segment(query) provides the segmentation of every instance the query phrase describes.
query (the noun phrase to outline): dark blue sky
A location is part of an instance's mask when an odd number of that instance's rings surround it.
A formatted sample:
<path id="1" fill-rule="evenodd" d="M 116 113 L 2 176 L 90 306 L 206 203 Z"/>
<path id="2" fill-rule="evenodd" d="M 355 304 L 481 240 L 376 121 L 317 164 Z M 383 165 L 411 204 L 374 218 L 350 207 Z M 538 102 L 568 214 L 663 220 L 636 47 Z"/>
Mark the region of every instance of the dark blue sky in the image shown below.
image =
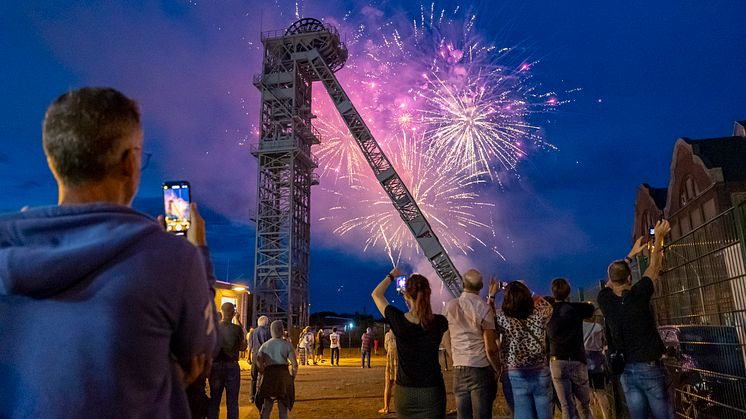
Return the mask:
<path id="1" fill-rule="evenodd" d="M 508 260 L 476 258 L 474 264 L 487 273 L 498 273 L 506 279 L 525 278 L 530 285 L 544 292 L 551 277 L 565 275 L 577 286 L 588 286 L 603 277 L 608 261 L 624 256 L 629 247 L 635 188 L 641 181 L 664 187 L 667 183 L 672 147 L 678 136 L 697 138 L 730 135 L 733 120 L 746 119 L 746 24 L 746 2 L 655 1 L 597 2 L 540 0 L 467 3 L 478 11 L 480 33 L 501 43 L 524 46 L 540 62 L 534 74 L 546 90 L 564 91 L 581 88 L 564 99 L 572 100 L 549 117 L 534 122 L 544 126 L 547 139 L 560 151 L 536 154 L 519 168 L 522 178 L 497 197 L 499 231 L 512 240 L 494 239 Z M 41 123 L 47 103 L 65 90 L 85 85 L 110 85 L 139 100 L 143 108 L 147 150 L 154 153 L 153 163 L 145 173 L 136 206 L 151 213 L 159 210 L 159 184 L 165 179 L 192 179 L 194 195 L 208 215 L 211 243 L 219 278 L 251 278 L 254 236 L 247 214 L 253 206 L 255 164 L 246 144 L 252 142 L 250 127 L 257 119 L 258 96 L 249 81 L 260 65 L 259 30 L 286 27 L 293 19 L 294 8 L 281 2 L 186 2 L 168 1 L 98 2 L 92 7 L 83 2 L 1 2 L 0 15 L 0 188 L 3 192 L 0 211 L 14 211 L 23 206 L 54 204 L 57 192 L 41 148 Z M 373 311 L 368 293 L 390 267 L 384 255 L 364 253 L 335 244 L 329 226 L 313 225 L 311 310 Z M 364 3 L 348 1 L 335 3 L 303 1 L 304 15 L 340 18 L 346 12 L 359 13 Z M 385 2 L 381 8 L 415 16 L 419 5 L 411 1 Z"/>

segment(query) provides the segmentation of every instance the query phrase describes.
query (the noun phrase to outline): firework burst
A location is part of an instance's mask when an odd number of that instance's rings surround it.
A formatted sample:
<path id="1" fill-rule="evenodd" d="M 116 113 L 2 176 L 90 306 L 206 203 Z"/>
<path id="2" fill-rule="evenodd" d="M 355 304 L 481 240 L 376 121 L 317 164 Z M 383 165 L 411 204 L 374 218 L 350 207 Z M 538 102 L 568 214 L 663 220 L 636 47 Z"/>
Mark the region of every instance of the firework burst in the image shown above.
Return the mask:
<path id="1" fill-rule="evenodd" d="M 542 140 L 540 128 L 530 122 L 534 114 L 554 111 L 562 102 L 554 92 L 541 92 L 538 85 L 532 82 L 532 67 L 538 64 L 521 55 L 520 49 L 498 47 L 484 40 L 476 31 L 477 16 L 458 6 L 447 11 L 432 4 L 421 6 L 418 17 L 408 21 L 385 19 L 386 13 L 376 10 L 347 14 L 342 22 L 333 22 L 352 35 L 346 42 L 351 55 L 344 69 L 337 74 L 351 99 L 384 149 L 446 248 L 464 254 L 473 251 L 475 246 L 488 247 L 487 241 L 494 237 L 492 206 L 485 197 L 495 193 L 508 173 L 518 176 L 519 162 L 537 149 L 554 147 Z M 364 248 L 386 249 L 393 262 L 403 253 L 420 252 L 415 241 L 375 178 L 371 175 L 358 147 L 329 101 L 315 100 L 316 126 L 323 136 L 322 143 L 315 151 L 321 163 L 322 185 L 336 185 L 323 191 L 333 195 L 334 206 L 322 220 L 335 223 L 335 233 L 345 237 L 359 231 L 366 234 Z"/>
<path id="2" fill-rule="evenodd" d="M 478 235 L 494 230 L 491 226 L 479 220 L 494 207 L 493 203 L 481 201 L 474 189 L 484 181 L 465 171 L 454 173 L 441 170 L 441 163 L 425 152 L 422 134 L 412 134 L 402 131 L 388 142 L 389 154 L 393 156 L 392 163 L 404 182 L 409 185 L 411 193 L 425 216 L 437 231 L 442 242 L 448 251 L 456 251 L 466 254 L 474 250 L 473 243 L 488 246 Z M 358 191 L 362 197 L 358 205 L 368 210 L 362 215 L 347 217 L 352 213 L 359 214 L 357 205 L 353 208 L 341 205 L 331 209 L 330 221 L 338 217 L 344 219 L 334 231 L 342 236 L 361 231 L 368 235 L 363 248 L 383 247 L 395 265 L 403 252 L 419 254 L 419 247 L 391 203 L 389 197 L 374 182 L 365 182 L 369 186 Z"/>

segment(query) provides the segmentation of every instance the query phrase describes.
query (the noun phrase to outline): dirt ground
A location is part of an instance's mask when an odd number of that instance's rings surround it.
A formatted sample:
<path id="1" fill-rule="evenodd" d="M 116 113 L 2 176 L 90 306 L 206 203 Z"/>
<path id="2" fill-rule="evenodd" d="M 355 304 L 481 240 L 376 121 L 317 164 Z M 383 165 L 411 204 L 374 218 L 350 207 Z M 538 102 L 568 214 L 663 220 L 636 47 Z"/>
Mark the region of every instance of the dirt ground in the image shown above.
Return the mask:
<path id="1" fill-rule="evenodd" d="M 317 366 L 300 366 L 296 384 L 296 401 L 293 409 L 290 413 L 290 418 L 396 418 L 395 411 L 385 416 L 376 412 L 383 407 L 383 398 L 385 357 L 381 354 L 372 357 L 371 368 L 361 368 L 360 364 L 359 349 L 355 349 L 351 355 L 345 348 L 342 352 L 341 365 L 332 367 L 326 358 L 325 362 Z M 259 413 L 254 405 L 250 403 L 251 376 L 249 364 L 241 360 L 241 387 L 239 399 L 239 417 L 244 418 L 259 418 Z M 455 404 L 452 392 L 452 367 L 447 371 L 443 371 L 446 384 L 448 418 L 455 418 Z M 495 418 L 510 418 L 499 391 L 493 411 Z M 225 418 L 225 404 L 223 399 L 220 418 Z M 272 418 L 278 418 L 276 406 L 272 413 Z M 393 398 L 390 405 L 394 409 Z"/>

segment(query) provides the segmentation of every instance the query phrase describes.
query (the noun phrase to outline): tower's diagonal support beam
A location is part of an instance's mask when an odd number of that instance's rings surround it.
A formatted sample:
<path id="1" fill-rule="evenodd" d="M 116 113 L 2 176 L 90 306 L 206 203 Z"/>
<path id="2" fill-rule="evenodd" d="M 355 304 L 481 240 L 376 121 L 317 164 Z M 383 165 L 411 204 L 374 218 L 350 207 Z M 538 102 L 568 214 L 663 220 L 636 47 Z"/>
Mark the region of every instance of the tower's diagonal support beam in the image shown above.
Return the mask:
<path id="1" fill-rule="evenodd" d="M 361 149 L 366 159 L 387 195 L 416 240 L 433 267 L 453 296 L 458 296 L 462 289 L 462 280 L 458 271 L 407 187 L 395 170 L 339 82 L 316 49 L 304 52 L 296 52 L 293 57 L 296 60 L 304 60 L 322 82 L 353 137 Z"/>

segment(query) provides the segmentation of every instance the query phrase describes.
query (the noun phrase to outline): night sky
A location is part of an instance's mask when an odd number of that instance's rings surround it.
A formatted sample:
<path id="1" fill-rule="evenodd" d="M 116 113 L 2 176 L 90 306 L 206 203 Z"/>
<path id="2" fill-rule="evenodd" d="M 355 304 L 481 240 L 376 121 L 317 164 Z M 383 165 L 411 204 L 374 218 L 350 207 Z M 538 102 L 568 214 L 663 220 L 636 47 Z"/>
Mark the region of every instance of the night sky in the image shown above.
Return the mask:
<path id="1" fill-rule="evenodd" d="M 658 187 L 667 185 L 672 147 L 677 137 L 703 138 L 731 135 L 733 121 L 746 118 L 746 24 L 746 2 L 644 1 L 623 2 L 533 1 L 459 2 L 477 12 L 478 33 L 499 44 L 520 45 L 539 62 L 532 71 L 544 89 L 560 92 L 560 99 L 569 101 L 554 112 L 534 120 L 557 150 L 534 153 L 517 168 L 521 179 L 509 183 L 496 197 L 498 234 L 490 244 L 500 249 L 507 261 L 481 253 L 456 259 L 461 270 L 474 266 L 488 275 L 497 274 L 503 279 L 523 279 L 539 292 L 547 292 L 550 279 L 566 275 L 574 286 L 591 287 L 604 277 L 607 263 L 625 255 L 630 245 L 635 188 L 644 181 Z M 88 85 L 109 85 L 136 99 L 142 106 L 146 149 L 154 156 L 144 175 L 134 207 L 155 215 L 161 210 L 160 185 L 166 179 L 189 179 L 192 183 L 192 195 L 206 215 L 217 277 L 237 282 L 248 281 L 253 271 L 254 228 L 248 217 L 254 206 L 256 164 L 248 148 L 257 139 L 252 127 L 258 120 L 259 96 L 250 79 L 261 67 L 260 30 L 283 29 L 295 20 L 295 3 L 279 1 L 172 1 L 104 2 L 4 1 L 0 7 L 0 185 L 0 212 L 56 203 L 56 186 L 48 170 L 41 144 L 41 124 L 46 105 L 65 90 Z M 392 266 L 384 252 L 374 249 L 367 252 L 336 239 L 328 223 L 312 223 L 311 311 L 374 311 L 369 292 Z M 341 20 L 343 15 L 360 13 L 369 3 L 308 1 L 299 4 L 302 16 Z M 418 18 L 420 4 L 408 1 L 386 1 L 375 6 L 385 15 L 409 20 Z M 314 201 L 314 219 L 322 218 L 322 204 Z M 408 260 L 405 268 L 422 267 L 422 261 Z"/>

